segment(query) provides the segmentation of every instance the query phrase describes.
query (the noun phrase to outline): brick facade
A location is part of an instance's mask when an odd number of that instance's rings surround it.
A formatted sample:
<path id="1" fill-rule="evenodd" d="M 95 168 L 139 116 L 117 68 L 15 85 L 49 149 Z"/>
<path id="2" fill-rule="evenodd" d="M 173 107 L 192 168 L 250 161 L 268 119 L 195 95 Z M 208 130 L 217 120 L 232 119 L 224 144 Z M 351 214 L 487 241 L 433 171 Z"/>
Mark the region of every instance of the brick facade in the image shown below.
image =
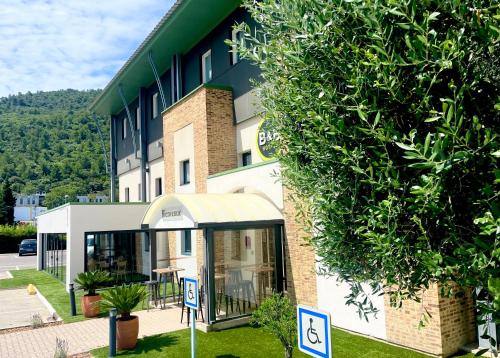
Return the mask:
<path id="1" fill-rule="evenodd" d="M 165 153 L 164 158 L 165 182 L 165 194 L 175 193 L 175 175 L 174 140 L 175 132 L 191 124 L 193 125 L 194 163 L 193 161 L 195 193 L 207 193 L 207 179 L 209 175 L 237 167 L 236 132 L 233 116 L 233 103 L 232 92 L 227 90 L 201 87 L 199 89 L 168 109 L 163 115 L 163 133 Z M 197 231 L 196 237 L 197 266 L 199 270 L 204 262 L 204 254 L 203 235 L 202 231 Z M 175 233 L 169 233 L 169 243 L 175 240 Z"/>
<path id="2" fill-rule="evenodd" d="M 317 307 L 317 283 L 315 269 L 315 254 L 313 249 L 305 240 L 306 234 L 303 229 L 303 223 L 299 223 L 296 218 L 297 213 L 294 202 L 290 198 L 291 192 L 284 187 L 284 207 L 283 214 L 285 222 L 284 228 L 285 234 L 285 255 L 287 278 L 287 291 L 291 300 L 296 303 Z"/>
<path id="3" fill-rule="evenodd" d="M 389 295 L 385 295 L 385 311 L 387 335 L 387 340 L 393 343 L 426 352 L 434 355 L 446 357 L 456 352 L 462 346 L 475 340 L 475 328 L 474 305 L 470 291 L 464 298 L 442 297 L 438 285 L 433 285 L 421 294 L 421 302 L 407 301 L 403 302 L 402 307 L 396 309 L 390 306 Z M 426 311 L 431 315 L 424 328 L 419 328 L 419 323 Z"/>

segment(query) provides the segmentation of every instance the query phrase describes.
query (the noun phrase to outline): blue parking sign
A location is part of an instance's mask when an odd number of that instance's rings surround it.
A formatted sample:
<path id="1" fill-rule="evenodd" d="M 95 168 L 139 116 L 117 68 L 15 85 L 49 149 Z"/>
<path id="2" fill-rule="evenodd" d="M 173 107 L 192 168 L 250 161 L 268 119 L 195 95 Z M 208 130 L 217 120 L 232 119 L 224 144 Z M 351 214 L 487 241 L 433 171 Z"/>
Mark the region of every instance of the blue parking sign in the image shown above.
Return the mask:
<path id="1" fill-rule="evenodd" d="M 305 306 L 301 305 L 297 305 L 297 312 L 298 336 L 298 342 L 299 350 L 311 356 L 319 358 L 331 358 L 331 330 L 330 317 L 329 313 Z"/>
<path id="2" fill-rule="evenodd" d="M 197 310 L 198 310 L 198 280 L 195 278 L 191 278 L 185 277 L 184 280 L 184 301 L 186 306 L 192 309 Z"/>

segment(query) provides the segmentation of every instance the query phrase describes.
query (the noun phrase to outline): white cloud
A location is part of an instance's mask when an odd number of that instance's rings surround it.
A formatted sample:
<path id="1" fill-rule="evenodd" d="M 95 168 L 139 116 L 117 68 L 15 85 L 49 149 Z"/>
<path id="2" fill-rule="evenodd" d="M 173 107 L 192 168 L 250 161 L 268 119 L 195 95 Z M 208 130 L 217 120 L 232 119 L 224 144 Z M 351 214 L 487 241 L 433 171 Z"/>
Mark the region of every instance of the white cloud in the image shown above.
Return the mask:
<path id="1" fill-rule="evenodd" d="M 42 90 L 103 88 L 173 4 L 172 0 L 3 0 L 0 4 L 0 96 L 22 92 Z"/>

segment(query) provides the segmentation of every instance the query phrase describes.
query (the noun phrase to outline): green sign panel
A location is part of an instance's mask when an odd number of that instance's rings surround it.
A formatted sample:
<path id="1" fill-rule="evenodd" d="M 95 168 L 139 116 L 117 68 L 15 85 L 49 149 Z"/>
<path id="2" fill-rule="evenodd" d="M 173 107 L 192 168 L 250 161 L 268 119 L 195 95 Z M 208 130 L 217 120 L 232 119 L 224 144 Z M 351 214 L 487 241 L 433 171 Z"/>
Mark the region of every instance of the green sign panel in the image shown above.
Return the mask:
<path id="1" fill-rule="evenodd" d="M 274 158 L 276 153 L 275 142 L 278 137 L 278 133 L 273 129 L 269 120 L 264 119 L 259 123 L 257 131 L 257 145 L 259 156 L 264 160 L 269 160 Z"/>

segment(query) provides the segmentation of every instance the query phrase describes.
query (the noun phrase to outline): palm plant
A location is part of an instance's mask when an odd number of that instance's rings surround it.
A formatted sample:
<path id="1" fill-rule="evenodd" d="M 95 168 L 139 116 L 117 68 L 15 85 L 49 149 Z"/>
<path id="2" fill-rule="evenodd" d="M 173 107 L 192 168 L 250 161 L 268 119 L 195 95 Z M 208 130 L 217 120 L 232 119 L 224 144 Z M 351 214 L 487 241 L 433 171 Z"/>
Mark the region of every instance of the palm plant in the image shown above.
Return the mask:
<path id="1" fill-rule="evenodd" d="M 74 281 L 77 285 L 77 288 L 87 291 L 89 296 L 96 296 L 96 289 L 104 286 L 112 281 L 112 278 L 108 272 L 104 271 L 89 271 L 87 272 L 79 273 Z"/>
<path id="2" fill-rule="evenodd" d="M 116 308 L 117 312 L 120 316 L 120 319 L 124 321 L 129 320 L 132 318 L 130 314 L 135 307 L 147 297 L 147 293 L 145 287 L 137 284 L 133 284 L 127 285 L 123 284 L 123 285 L 115 287 L 101 293 L 102 300 L 100 302 L 100 306 L 105 309 Z"/>

